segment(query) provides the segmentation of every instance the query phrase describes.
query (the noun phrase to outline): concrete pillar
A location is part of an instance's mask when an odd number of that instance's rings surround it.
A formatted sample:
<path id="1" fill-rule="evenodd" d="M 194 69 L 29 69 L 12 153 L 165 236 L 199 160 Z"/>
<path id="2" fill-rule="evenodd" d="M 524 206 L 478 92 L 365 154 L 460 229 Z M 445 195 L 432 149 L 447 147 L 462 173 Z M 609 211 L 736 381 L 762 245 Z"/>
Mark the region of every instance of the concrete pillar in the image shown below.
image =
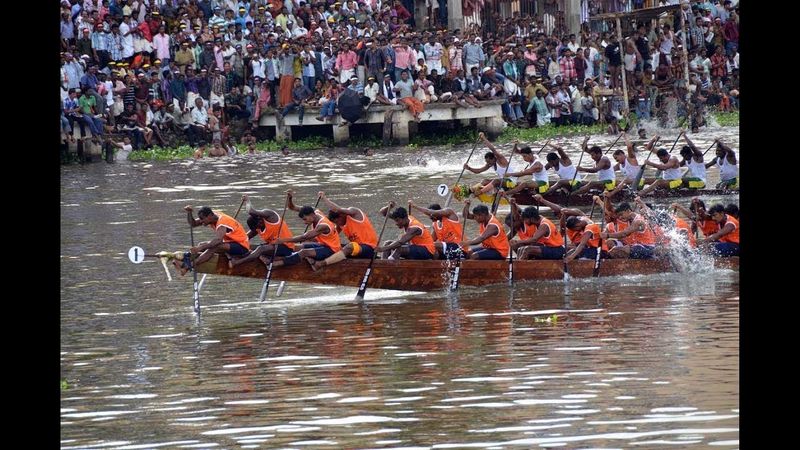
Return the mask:
<path id="1" fill-rule="evenodd" d="M 487 118 L 485 123 L 487 136 L 491 139 L 496 139 L 501 133 L 502 135 L 503 130 L 506 125 L 505 121 L 500 117 L 491 117 Z"/>
<path id="2" fill-rule="evenodd" d="M 349 126 L 340 127 L 335 124 L 332 126 L 334 143 L 336 145 L 346 145 L 348 142 L 350 137 L 349 134 Z"/>
<path id="3" fill-rule="evenodd" d="M 565 0 L 565 12 L 564 12 L 567 29 L 569 34 L 573 33 L 579 36 L 580 30 L 581 0 Z"/>
<path id="4" fill-rule="evenodd" d="M 285 125 L 283 118 L 278 114 L 275 115 L 276 119 L 275 138 L 276 142 L 291 141 L 292 137 L 291 126 Z"/>
<path id="5" fill-rule="evenodd" d="M 459 29 L 464 30 L 464 22 L 462 6 L 462 0 L 447 0 L 447 11 L 448 15 L 447 24 L 447 29 L 451 30 Z"/>
<path id="6" fill-rule="evenodd" d="M 407 145 L 409 142 L 409 120 L 410 114 L 404 111 L 403 113 L 399 115 L 399 121 L 392 123 L 392 133 L 393 139 L 397 144 L 402 145 Z"/>

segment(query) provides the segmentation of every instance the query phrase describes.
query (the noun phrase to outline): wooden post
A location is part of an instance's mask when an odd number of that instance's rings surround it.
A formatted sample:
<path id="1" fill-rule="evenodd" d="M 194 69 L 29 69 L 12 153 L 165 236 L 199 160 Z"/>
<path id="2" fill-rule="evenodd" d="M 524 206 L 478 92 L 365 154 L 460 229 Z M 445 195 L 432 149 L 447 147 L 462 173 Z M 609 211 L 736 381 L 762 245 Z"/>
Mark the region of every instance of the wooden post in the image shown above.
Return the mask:
<path id="1" fill-rule="evenodd" d="M 680 22 L 681 28 L 683 53 L 684 65 L 684 76 L 686 92 L 686 101 L 689 102 L 689 71 L 688 54 L 687 33 L 684 15 L 681 9 L 680 14 Z"/>
<path id="2" fill-rule="evenodd" d="M 621 68 L 623 89 L 624 105 L 624 109 L 626 120 L 628 119 L 629 113 L 629 109 L 628 94 L 626 78 L 624 62 L 624 58 L 625 52 L 623 46 L 624 40 L 623 42 L 621 27 L 621 21 L 618 15 L 616 18 L 616 24 L 618 41 L 620 46 L 620 51 L 623 63 Z"/>

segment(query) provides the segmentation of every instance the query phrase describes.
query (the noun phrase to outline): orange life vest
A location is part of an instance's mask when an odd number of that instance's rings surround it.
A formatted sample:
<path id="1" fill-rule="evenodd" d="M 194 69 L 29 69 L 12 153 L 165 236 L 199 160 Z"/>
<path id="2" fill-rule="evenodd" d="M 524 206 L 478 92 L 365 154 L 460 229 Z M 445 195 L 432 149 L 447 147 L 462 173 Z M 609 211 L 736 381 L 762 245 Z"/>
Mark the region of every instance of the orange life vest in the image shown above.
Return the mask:
<path id="1" fill-rule="evenodd" d="M 704 236 L 707 237 L 715 233 L 720 230 L 719 224 L 710 218 L 706 218 L 708 219 L 702 220 L 698 219 L 696 222 L 698 226 L 701 230 Z"/>
<path id="2" fill-rule="evenodd" d="M 598 224 L 594 223 L 589 218 L 585 218 L 582 220 L 586 220 L 590 223 L 585 226 L 584 230 L 580 231 L 567 228 L 566 232 L 571 242 L 577 246 L 586 232 L 591 232 L 592 237 L 587 241 L 586 246 L 589 248 L 597 248 L 600 241 L 600 228 Z M 602 250 L 608 250 L 606 241 L 604 239 L 603 243 Z"/>
<path id="3" fill-rule="evenodd" d="M 263 218 L 261 220 L 265 227 L 264 231 L 259 231 L 258 234 L 265 243 L 270 244 L 274 242 L 278 238 L 282 238 L 287 239 L 292 237 L 293 235 L 285 221 L 282 223 L 279 232 L 278 227 L 280 220 L 276 223 L 272 223 Z M 285 245 L 291 249 L 295 249 L 295 243 L 286 243 Z"/>
<path id="4" fill-rule="evenodd" d="M 323 215 L 321 211 L 317 210 L 315 212 L 319 219 L 315 227 L 324 224 L 328 226 L 330 231 L 317 235 L 314 239 L 319 243 L 330 248 L 333 252 L 337 252 L 341 250 L 341 243 L 335 225 Z"/>
<path id="5" fill-rule="evenodd" d="M 481 224 L 479 226 L 479 230 L 480 234 L 483 234 L 487 226 L 492 224 L 496 225 L 498 231 L 496 235 L 487 238 L 481 242 L 482 247 L 489 249 L 495 249 L 504 257 L 508 257 L 510 247 L 508 239 L 504 231 L 503 225 L 499 221 L 494 215 L 490 215 L 490 219 L 487 225 Z"/>
<path id="6" fill-rule="evenodd" d="M 522 228 L 517 230 L 517 234 L 520 240 L 522 241 L 530 239 L 536 231 L 536 226 L 528 226 L 523 219 L 522 222 Z"/>
<path id="7" fill-rule="evenodd" d="M 223 242 L 227 243 L 231 242 L 235 242 L 241 245 L 248 250 L 250 250 L 249 240 L 246 232 L 241 224 L 230 216 L 218 211 L 214 211 L 214 213 L 218 218 L 217 222 L 215 226 L 210 224 L 215 230 L 222 226 L 227 230 L 223 238 Z"/>
<path id="8" fill-rule="evenodd" d="M 544 236 L 538 239 L 536 242 L 548 247 L 560 247 L 564 245 L 564 241 L 563 237 L 560 233 L 556 226 L 549 219 L 542 217 L 541 221 L 539 226 L 544 226 L 548 227 L 550 231 L 548 236 Z M 539 228 L 536 226 L 531 227 L 535 230 Z"/>
<path id="9" fill-rule="evenodd" d="M 434 236 L 435 240 L 447 243 L 453 243 L 460 244 L 463 236 L 461 223 L 445 217 L 444 216 L 441 220 L 433 222 L 432 227 L 434 231 Z"/>
<path id="10" fill-rule="evenodd" d="M 695 235 L 692 231 L 690 226 L 688 222 L 682 218 L 676 216 L 672 216 L 676 223 L 675 228 L 682 230 L 686 230 L 690 247 L 696 247 L 696 239 Z"/>
<path id="11" fill-rule="evenodd" d="M 424 225 L 411 215 L 408 216 L 409 224 L 405 229 L 406 233 L 411 228 L 419 228 L 422 232 L 421 234 L 413 237 L 409 242 L 409 244 L 423 246 L 433 255 L 436 251 L 432 235 Z"/>
<path id="12" fill-rule="evenodd" d="M 734 226 L 734 230 L 731 232 L 723 236 L 718 240 L 721 242 L 727 242 L 732 243 L 739 244 L 739 221 L 730 215 L 726 214 L 726 225 L 731 222 Z"/>
<path id="13" fill-rule="evenodd" d="M 655 245 L 655 235 L 646 221 L 637 213 L 630 222 L 618 221 L 616 226 L 617 232 L 621 232 L 625 230 L 636 220 L 641 220 L 644 224 L 644 230 L 635 232 L 621 239 L 625 245 L 631 245 L 638 244 L 651 246 Z"/>
<path id="14" fill-rule="evenodd" d="M 349 241 L 355 243 L 368 245 L 374 248 L 377 247 L 378 239 L 377 235 L 370 221 L 367 216 L 362 210 L 358 209 L 358 211 L 362 214 L 363 220 L 359 221 L 355 219 L 351 216 L 347 215 L 345 224 L 341 229 Z"/>

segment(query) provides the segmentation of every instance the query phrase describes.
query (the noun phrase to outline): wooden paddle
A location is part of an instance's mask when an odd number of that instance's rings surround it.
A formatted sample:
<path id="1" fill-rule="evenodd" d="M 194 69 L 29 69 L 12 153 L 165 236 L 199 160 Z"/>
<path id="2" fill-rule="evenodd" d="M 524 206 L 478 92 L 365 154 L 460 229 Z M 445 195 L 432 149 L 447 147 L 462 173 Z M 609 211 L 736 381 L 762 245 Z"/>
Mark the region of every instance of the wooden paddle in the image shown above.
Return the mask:
<path id="1" fill-rule="evenodd" d="M 603 241 L 602 237 L 599 237 L 599 241 L 597 249 L 596 257 L 594 266 L 593 271 L 593 277 L 599 277 L 600 264 Z M 602 233 L 605 223 L 605 203 L 601 211 L 601 217 L 600 232 Z M 593 210 L 595 203 L 593 201 Z"/>
<path id="2" fill-rule="evenodd" d="M 266 301 L 266 296 L 269 285 L 270 284 L 274 260 L 277 254 L 278 244 L 273 243 L 274 248 L 272 256 L 268 268 L 266 277 L 264 282 L 262 288 L 259 298 L 260 303 Z M 289 198 L 287 194 L 284 207 L 278 226 L 278 230 L 276 239 L 280 237 L 280 231 L 284 222 L 285 214 L 288 206 Z"/>
<path id="3" fill-rule="evenodd" d="M 373 264 L 378 251 L 373 251 L 373 254 L 363 279 L 356 296 L 356 301 L 363 301 L 366 290 L 371 273 Z M 381 230 L 379 235 L 377 244 L 380 246 L 382 241 L 382 236 L 384 232 L 387 221 L 390 214 L 390 210 L 394 202 L 390 202 L 387 206 L 386 214 L 384 220 Z"/>
<path id="4" fill-rule="evenodd" d="M 451 282 L 450 291 L 452 292 L 457 290 L 459 285 L 460 265 L 465 256 L 462 251 L 459 257 L 456 261 L 456 265 L 454 268 L 451 278 Z M 468 213 L 469 211 L 465 212 L 462 224 L 462 242 L 464 238 L 465 229 Z"/>
<path id="5" fill-rule="evenodd" d="M 616 145 L 619 140 L 625 133 L 626 132 L 622 132 L 617 138 L 609 147 L 604 153 L 605 154 L 606 154 Z"/>
<path id="6" fill-rule="evenodd" d="M 714 139 L 714 140 L 710 146 L 703 152 L 703 156 L 714 147 L 717 143 L 718 139 Z"/>
<path id="7" fill-rule="evenodd" d="M 543 146 L 540 149 L 537 153 L 537 156 L 541 154 L 541 153 L 546 147 L 549 143 L 551 139 L 547 139 L 547 140 Z"/>
<path id="8" fill-rule="evenodd" d="M 476 149 L 478 144 L 480 141 L 480 135 L 479 135 L 469 155 L 465 165 L 470 161 L 471 157 Z M 448 207 L 452 199 L 453 194 L 452 189 L 445 203 L 444 208 Z M 461 179 L 466 168 L 462 166 L 462 170 L 456 182 L 453 187 L 457 186 Z"/>
<path id="9" fill-rule="evenodd" d="M 233 215 L 234 221 L 238 216 L 238 215 L 242 208 L 245 202 L 245 200 L 243 197 L 242 200 L 234 216 Z"/>
<path id="10" fill-rule="evenodd" d="M 194 264 L 194 259 L 190 251 L 190 262 L 192 263 L 193 281 L 193 308 L 195 313 L 200 314 L 199 286 L 198 285 L 196 268 Z M 191 209 L 187 210 L 188 218 L 190 222 L 190 236 L 191 248 L 194 248 L 195 244 L 193 235 L 194 221 L 193 213 Z"/>
<path id="11" fill-rule="evenodd" d="M 563 281 L 568 281 L 569 277 L 568 268 L 566 259 L 567 247 L 566 221 L 565 219 L 561 228 L 561 232 L 563 239 L 564 243 L 564 247 L 563 268 L 564 275 L 563 276 Z M 581 149 L 581 153 L 578 164 L 575 167 L 575 172 L 569 186 L 569 192 L 568 192 L 565 200 L 565 204 L 562 210 L 567 208 L 570 198 L 572 191 L 573 184 L 578 174 L 578 168 L 580 167 L 584 153 L 587 153 L 583 148 L 588 141 L 588 136 Z"/>
<path id="12" fill-rule="evenodd" d="M 509 241 L 509 259 L 508 257 L 509 265 L 509 270 L 508 268 L 509 275 L 508 280 L 509 278 L 509 285 L 513 286 L 513 254 L 514 252 L 510 245 Z M 512 204 L 511 207 L 510 215 L 511 219 L 511 231 L 514 232 L 514 209 Z M 499 230 L 500 232 L 504 232 L 503 230 Z"/>

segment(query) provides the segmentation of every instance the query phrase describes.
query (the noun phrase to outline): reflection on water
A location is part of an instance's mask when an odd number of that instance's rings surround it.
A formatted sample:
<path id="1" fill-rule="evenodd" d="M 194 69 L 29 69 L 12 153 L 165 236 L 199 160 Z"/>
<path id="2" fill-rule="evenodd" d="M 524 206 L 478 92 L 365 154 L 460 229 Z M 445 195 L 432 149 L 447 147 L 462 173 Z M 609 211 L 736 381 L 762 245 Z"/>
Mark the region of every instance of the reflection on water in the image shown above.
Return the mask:
<path id="1" fill-rule="evenodd" d="M 151 251 L 184 249 L 189 239 L 182 206 L 207 204 L 234 213 L 244 192 L 253 195 L 254 206 L 280 208 L 282 191 L 292 185 L 299 203 L 313 203 L 317 191 L 323 188 L 335 202 L 362 207 L 370 215 L 392 197 L 402 205 L 409 196 L 423 204 L 436 200 L 435 185 L 454 180 L 471 148 L 381 151 L 375 157 L 319 151 L 198 162 L 101 164 L 62 168 L 62 378 L 69 383 L 61 400 L 62 448 L 391 448 L 538 447 L 593 448 L 738 446 L 739 273 L 722 271 L 519 284 L 466 289 L 456 294 L 368 290 L 365 303 L 352 302 L 356 289 L 289 284 L 282 296 L 259 305 L 259 281 L 209 275 L 202 293 L 203 315 L 197 320 L 191 312 L 191 277 L 168 282 L 157 260 L 133 266 L 124 253 L 134 244 Z M 698 147 L 723 134 L 737 148 L 738 134 L 722 128 L 697 139 Z M 303 230 L 298 217 L 286 215 L 294 232 Z M 208 239 L 209 230 L 197 230 L 197 239 Z M 386 236 L 398 233 L 388 226 Z"/>

